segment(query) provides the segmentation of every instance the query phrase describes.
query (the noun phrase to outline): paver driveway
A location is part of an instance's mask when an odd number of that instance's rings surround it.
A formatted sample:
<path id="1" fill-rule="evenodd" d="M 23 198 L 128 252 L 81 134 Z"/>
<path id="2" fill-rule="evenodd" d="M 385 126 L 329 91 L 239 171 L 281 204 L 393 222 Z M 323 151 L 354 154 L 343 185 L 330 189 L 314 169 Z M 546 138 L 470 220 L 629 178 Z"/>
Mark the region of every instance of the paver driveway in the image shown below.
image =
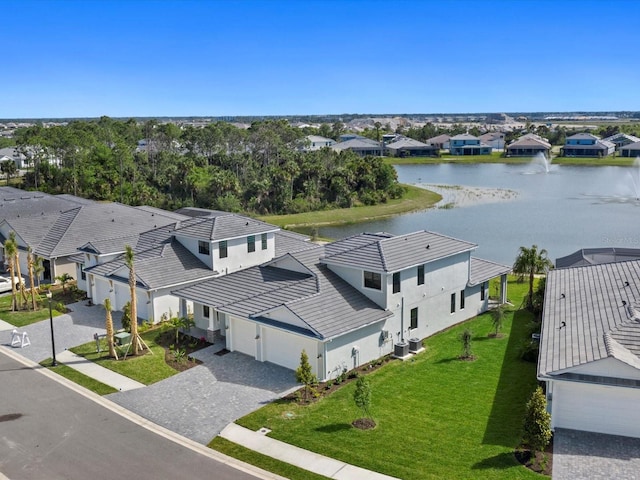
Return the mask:
<path id="1" fill-rule="evenodd" d="M 599 480 L 622 479 L 629 480 L 640 479 L 640 439 L 573 430 L 556 429 L 554 433 L 553 480 Z"/>
<path id="2" fill-rule="evenodd" d="M 206 444 L 221 432 L 226 425 L 296 388 L 294 371 L 269 363 L 261 363 L 244 354 L 233 352 L 220 356 L 214 354 L 224 348 L 223 344 L 217 344 L 196 352 L 192 355 L 203 362 L 203 364 L 144 388 L 111 394 L 107 398 L 153 422 L 202 444 Z"/>

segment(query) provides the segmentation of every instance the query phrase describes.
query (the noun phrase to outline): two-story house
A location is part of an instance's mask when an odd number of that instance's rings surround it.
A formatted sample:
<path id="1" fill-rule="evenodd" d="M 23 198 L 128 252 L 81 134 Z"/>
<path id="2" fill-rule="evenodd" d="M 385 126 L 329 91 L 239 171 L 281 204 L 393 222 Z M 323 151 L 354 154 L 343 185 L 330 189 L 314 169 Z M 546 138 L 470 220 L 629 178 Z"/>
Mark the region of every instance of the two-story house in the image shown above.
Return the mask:
<path id="1" fill-rule="evenodd" d="M 227 349 L 244 353 L 260 361 L 268 361 L 292 369 L 298 366 L 302 349 L 308 353 L 315 374 L 323 381 L 344 371 L 362 365 L 394 351 L 395 346 L 413 339 L 420 339 L 481 313 L 488 308 L 488 281 L 502 275 L 501 301 L 506 294 L 506 275 L 510 267 L 471 257 L 476 245 L 432 232 L 423 231 L 399 236 L 384 234 L 361 234 L 331 243 L 284 255 L 260 265 L 173 291 L 181 300 L 182 313 L 191 301 L 197 328 L 212 330 L 223 338 Z"/>
<path id="2" fill-rule="evenodd" d="M 451 137 L 449 142 L 450 144 L 449 149 L 451 155 L 486 155 L 491 154 L 492 150 L 491 146 L 481 142 L 479 138 L 466 133 L 465 134 L 461 134 Z"/>
<path id="3" fill-rule="evenodd" d="M 599 139 L 597 136 L 587 133 L 578 133 L 566 138 L 565 144 L 561 149 L 561 156 L 568 157 L 605 157 L 614 153 L 615 149 L 615 144 L 611 142 Z"/>
<path id="4" fill-rule="evenodd" d="M 308 242 L 302 241 L 302 236 L 293 237 L 290 233 L 280 233 L 278 227 L 243 216 L 224 212 L 198 211 L 197 216 L 178 221 L 173 224 L 145 232 L 140 235 L 116 238 L 101 242 L 90 242 L 79 249 L 81 253 L 75 257 L 78 264 L 79 288 L 86 289 L 88 297 L 95 303 L 103 303 L 108 297 L 114 309 L 121 310 L 130 299 L 128 278 L 130 274 L 123 255 L 127 244 L 134 249 L 134 268 L 137 285 L 137 314 L 140 319 L 156 322 L 179 312 L 179 299 L 170 293 L 174 289 L 224 275 L 266 262 L 281 253 L 275 244 L 284 242 L 287 249 L 308 248 Z"/>

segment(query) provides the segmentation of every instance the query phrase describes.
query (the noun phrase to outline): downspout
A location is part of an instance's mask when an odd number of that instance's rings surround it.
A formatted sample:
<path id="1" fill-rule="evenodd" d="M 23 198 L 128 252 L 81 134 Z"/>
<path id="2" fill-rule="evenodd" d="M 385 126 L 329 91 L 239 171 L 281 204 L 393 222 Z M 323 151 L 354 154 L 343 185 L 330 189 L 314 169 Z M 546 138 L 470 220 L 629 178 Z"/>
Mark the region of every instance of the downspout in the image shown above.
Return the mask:
<path id="1" fill-rule="evenodd" d="M 404 296 L 402 296 L 401 301 L 401 343 L 404 343 Z"/>

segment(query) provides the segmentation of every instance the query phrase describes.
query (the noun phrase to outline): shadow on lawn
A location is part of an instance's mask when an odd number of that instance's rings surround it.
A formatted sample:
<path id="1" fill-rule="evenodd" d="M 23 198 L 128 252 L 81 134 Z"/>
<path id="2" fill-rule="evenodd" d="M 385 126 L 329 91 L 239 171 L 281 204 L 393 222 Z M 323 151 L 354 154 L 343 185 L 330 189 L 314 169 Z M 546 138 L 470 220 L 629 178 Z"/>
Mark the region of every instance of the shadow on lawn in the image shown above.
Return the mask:
<path id="1" fill-rule="evenodd" d="M 518 465 L 515 461 L 515 458 L 513 452 L 504 452 L 494 456 L 484 459 L 476 463 L 471 467 L 473 470 L 490 469 L 500 469 L 511 468 Z"/>
<path id="2" fill-rule="evenodd" d="M 336 423 L 333 424 L 322 426 L 315 429 L 317 431 L 323 433 L 334 433 L 346 430 L 349 430 L 353 428 L 351 424 L 345 423 Z"/>
<path id="3" fill-rule="evenodd" d="M 513 447 L 519 442 L 524 412 L 524 407 L 536 383 L 535 376 L 535 364 L 526 362 L 520 358 L 521 347 L 529 334 L 528 325 L 533 316 L 525 310 L 517 310 L 514 314 L 511 331 L 508 337 L 508 343 L 502 362 L 500 374 L 482 443 L 486 444 Z"/>

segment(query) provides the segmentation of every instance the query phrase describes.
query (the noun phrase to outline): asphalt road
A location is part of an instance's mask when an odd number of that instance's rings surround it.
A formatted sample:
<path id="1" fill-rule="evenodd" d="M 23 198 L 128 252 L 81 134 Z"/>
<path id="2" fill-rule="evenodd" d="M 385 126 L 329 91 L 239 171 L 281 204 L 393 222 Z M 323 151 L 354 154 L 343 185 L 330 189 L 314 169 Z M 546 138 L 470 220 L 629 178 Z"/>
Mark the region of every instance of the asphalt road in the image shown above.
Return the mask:
<path id="1" fill-rule="evenodd" d="M 4 475 L 12 480 L 112 480 L 116 478 L 133 478 L 137 480 L 174 478 L 195 479 L 238 480 L 264 478 L 234 468 L 213 458 L 216 454 L 199 453 L 196 448 L 189 448 L 139 425 L 10 357 L 0 350 L 0 479 Z"/>

